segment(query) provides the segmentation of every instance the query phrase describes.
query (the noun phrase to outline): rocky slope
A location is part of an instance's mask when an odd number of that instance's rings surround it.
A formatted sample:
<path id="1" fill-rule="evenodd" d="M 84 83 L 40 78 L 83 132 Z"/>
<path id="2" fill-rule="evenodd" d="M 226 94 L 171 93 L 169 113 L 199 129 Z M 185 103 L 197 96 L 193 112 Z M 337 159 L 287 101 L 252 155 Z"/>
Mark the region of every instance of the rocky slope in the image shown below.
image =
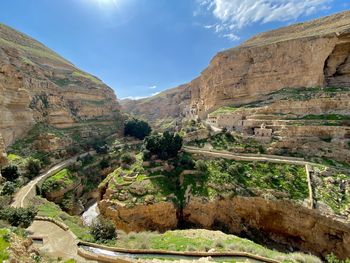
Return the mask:
<path id="1" fill-rule="evenodd" d="M 139 100 L 120 100 L 121 108 L 124 112 L 149 121 L 152 124 L 158 128 L 166 128 L 178 120 L 182 119 L 184 116 L 185 108 L 189 106 L 191 95 L 189 85 L 181 85 L 181 86 L 171 89 L 165 91 L 155 96 Z"/>
<path id="2" fill-rule="evenodd" d="M 214 57 L 208 68 L 203 71 L 200 77 L 190 83 L 191 89 L 191 104 L 200 118 L 205 118 L 206 114 L 223 105 L 237 105 L 265 99 L 266 94 L 288 87 L 314 87 L 318 86 L 349 87 L 350 83 L 350 11 L 342 13 L 305 23 L 298 24 L 263 33 L 254 37 L 237 47 L 221 52 Z"/>
<path id="3" fill-rule="evenodd" d="M 110 126 L 108 133 L 118 130 L 119 107 L 113 90 L 95 77 L 80 70 L 68 61 L 35 40 L 0 23 L 0 109 L 1 113 L 0 130 L 6 148 L 17 139 L 22 137 L 39 122 L 52 127 L 67 131 L 77 130 L 79 135 L 87 137 L 93 134 L 97 135 L 105 131 L 104 127 Z"/>

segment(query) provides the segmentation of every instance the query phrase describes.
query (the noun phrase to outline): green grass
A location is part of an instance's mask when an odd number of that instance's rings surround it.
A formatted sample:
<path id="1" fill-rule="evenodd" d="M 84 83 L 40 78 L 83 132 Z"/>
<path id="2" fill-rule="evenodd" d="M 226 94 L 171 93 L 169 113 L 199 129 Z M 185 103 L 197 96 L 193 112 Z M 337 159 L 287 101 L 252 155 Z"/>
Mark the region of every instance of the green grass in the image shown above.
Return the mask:
<path id="1" fill-rule="evenodd" d="M 232 113 L 238 110 L 239 108 L 231 106 L 224 106 L 222 107 L 221 107 L 214 111 L 209 114 L 211 116 L 216 116 L 222 114 Z"/>
<path id="2" fill-rule="evenodd" d="M 51 191 L 55 191 L 66 188 L 69 186 L 73 185 L 76 181 L 77 180 L 77 176 L 69 171 L 67 168 L 62 170 L 45 180 L 42 186 L 42 189 L 43 193 L 47 193 Z"/>
<path id="3" fill-rule="evenodd" d="M 37 196 L 34 200 L 34 204 L 37 209 L 38 207 L 38 216 L 41 216 L 53 218 L 66 224 L 75 235 L 82 240 L 88 241 L 92 241 L 93 239 L 89 231 L 90 231 L 89 227 L 83 225 L 83 223 L 79 217 L 75 216 L 71 216 L 60 209 L 60 207 L 54 203 L 50 202 L 43 198 Z"/>
<path id="4" fill-rule="evenodd" d="M 308 195 L 308 189 L 305 170 L 303 166 L 257 162 L 239 162 L 221 159 L 217 160 L 206 161 L 207 169 L 201 177 L 185 177 L 185 184 L 192 184 L 193 194 L 200 196 L 206 196 L 210 198 L 214 198 L 219 195 L 225 194 L 234 195 L 255 195 L 256 189 L 259 189 L 266 193 L 271 190 L 279 197 L 278 193 L 282 193 L 282 197 L 286 195 L 290 198 L 296 200 L 304 200 Z M 229 190 L 221 189 L 221 185 L 228 185 L 237 186 Z"/>
<path id="5" fill-rule="evenodd" d="M 298 119 L 309 120 L 335 120 L 333 121 L 340 120 L 350 120 L 350 115 L 331 114 L 325 114 L 319 115 L 309 114 L 311 115 L 306 115 L 300 118 L 296 118 Z"/>
<path id="6" fill-rule="evenodd" d="M 342 182 L 348 180 L 349 176 L 341 173 L 337 173 L 339 174 L 334 174 L 330 177 L 321 177 L 321 184 L 314 187 L 315 189 L 316 199 L 323 202 L 329 206 L 336 214 L 342 214 L 347 211 L 350 205 L 350 194 L 346 190 L 342 188 Z"/>
<path id="7" fill-rule="evenodd" d="M 73 77 L 82 78 L 88 79 L 96 84 L 102 85 L 101 84 L 103 83 L 100 80 L 93 76 L 87 73 L 80 71 L 74 71 L 72 74 Z"/>
<path id="8" fill-rule="evenodd" d="M 155 232 L 146 232 L 136 233 L 132 232 L 128 234 L 121 232 L 119 233 L 119 237 L 115 244 L 113 243 L 108 245 L 115 245 L 122 248 L 135 249 L 158 249 L 172 251 L 200 251 L 204 252 L 213 249 L 220 252 L 247 252 L 262 256 L 279 260 L 283 262 L 321 262 L 318 258 L 300 253 L 290 253 L 290 254 L 278 252 L 267 248 L 252 241 L 232 235 L 228 235 L 218 231 L 198 230 L 177 230 L 175 231 L 169 231 L 162 234 Z M 299 261 L 294 259 L 298 257 Z"/>
<path id="9" fill-rule="evenodd" d="M 9 232 L 7 229 L 0 229 L 0 262 L 2 262 L 8 259 L 9 255 L 7 250 L 10 245 L 8 238 Z"/>

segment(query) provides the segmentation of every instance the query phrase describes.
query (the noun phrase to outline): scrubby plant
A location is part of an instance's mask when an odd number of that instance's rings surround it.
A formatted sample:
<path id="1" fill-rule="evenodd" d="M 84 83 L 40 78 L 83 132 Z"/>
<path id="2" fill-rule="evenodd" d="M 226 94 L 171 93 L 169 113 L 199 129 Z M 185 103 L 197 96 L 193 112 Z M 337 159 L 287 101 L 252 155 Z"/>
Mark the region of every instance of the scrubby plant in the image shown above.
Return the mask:
<path id="1" fill-rule="evenodd" d="M 26 228 L 30 226 L 38 212 L 34 207 L 24 208 L 17 208 L 11 207 L 7 206 L 9 207 L 5 207 L 0 210 L 0 219 L 3 220 L 7 221 L 11 226 L 20 227 Z"/>
<path id="2" fill-rule="evenodd" d="M 147 122 L 133 118 L 128 120 L 124 123 L 124 132 L 125 136 L 131 136 L 139 139 L 142 140 L 151 133 L 152 130 L 150 126 Z"/>
<path id="3" fill-rule="evenodd" d="M 136 160 L 135 156 L 131 155 L 133 154 L 127 153 L 125 153 L 121 155 L 121 161 L 125 164 L 129 164 L 127 165 L 133 164 Z"/>
<path id="4" fill-rule="evenodd" d="M 30 158 L 32 159 L 30 159 L 28 160 L 26 166 L 26 176 L 31 179 L 39 175 L 41 167 L 41 162 L 39 160 Z"/>
<path id="5" fill-rule="evenodd" d="M 16 187 L 15 183 L 8 181 L 6 182 L 5 182 L 1 191 L 1 195 L 12 195 L 15 191 Z"/>
<path id="6" fill-rule="evenodd" d="M 18 171 L 18 167 L 13 165 L 8 165 L 10 166 L 7 166 L 2 169 L 1 170 L 1 175 L 8 181 L 15 181 L 20 175 Z"/>
<path id="7" fill-rule="evenodd" d="M 208 167 L 207 166 L 206 162 L 203 160 L 197 160 L 195 164 L 196 171 L 197 170 L 201 172 L 206 172 Z"/>
<path id="8" fill-rule="evenodd" d="M 115 226 L 111 220 L 101 217 L 96 220 L 95 220 L 91 226 L 91 228 L 90 232 L 96 241 L 101 242 L 105 242 L 109 240 L 113 239 L 117 237 L 116 227 Z"/>

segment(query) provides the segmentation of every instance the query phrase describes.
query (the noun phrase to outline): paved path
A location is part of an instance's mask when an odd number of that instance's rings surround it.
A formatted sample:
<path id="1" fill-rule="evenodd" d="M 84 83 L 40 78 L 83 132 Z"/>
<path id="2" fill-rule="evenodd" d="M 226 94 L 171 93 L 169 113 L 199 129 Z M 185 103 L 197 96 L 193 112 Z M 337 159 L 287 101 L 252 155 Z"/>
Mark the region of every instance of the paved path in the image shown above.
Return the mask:
<path id="1" fill-rule="evenodd" d="M 35 245 L 40 251 L 40 252 L 55 258 L 59 257 L 65 259 L 74 259 L 78 262 L 93 262 L 84 259 L 77 254 L 77 242 L 74 235 L 70 231 L 66 231 L 62 229 L 55 224 L 51 222 L 45 221 L 34 221 L 31 226 L 27 230 L 31 233 L 33 233 L 32 237 L 39 238 L 43 238 L 43 245 Z"/>
<path id="2" fill-rule="evenodd" d="M 41 181 L 54 174 L 60 170 L 66 167 L 75 162 L 77 158 L 79 155 L 78 155 L 57 164 L 42 174 L 31 181 L 26 185 L 19 190 L 15 195 L 12 203 L 11 206 L 19 208 L 20 207 L 26 207 L 27 205 L 27 201 L 34 196 L 35 196 L 35 190 L 36 192 L 35 186 Z M 84 156 L 88 154 L 89 153 L 94 155 L 94 151 L 82 154 L 79 156 Z"/>

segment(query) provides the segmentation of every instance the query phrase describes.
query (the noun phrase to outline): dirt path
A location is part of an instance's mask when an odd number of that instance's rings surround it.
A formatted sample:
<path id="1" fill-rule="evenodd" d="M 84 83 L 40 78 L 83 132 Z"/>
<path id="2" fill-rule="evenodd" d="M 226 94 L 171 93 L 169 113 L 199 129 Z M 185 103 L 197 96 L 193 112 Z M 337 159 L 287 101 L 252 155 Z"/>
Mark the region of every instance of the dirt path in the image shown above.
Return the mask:
<path id="1" fill-rule="evenodd" d="M 193 147 L 189 147 L 185 146 L 183 149 L 188 153 L 205 155 L 206 156 L 217 158 L 223 158 L 232 160 L 243 161 L 259 161 L 263 162 L 282 163 L 288 164 L 301 165 L 305 166 L 307 164 L 312 164 L 306 161 L 298 160 L 296 157 L 295 159 L 287 157 L 285 158 L 282 156 L 276 156 L 272 155 L 270 156 L 266 155 L 258 156 L 255 154 L 250 155 L 248 154 L 241 154 L 243 155 L 228 152 L 224 151 L 212 150 L 207 150 L 199 148 Z"/>

